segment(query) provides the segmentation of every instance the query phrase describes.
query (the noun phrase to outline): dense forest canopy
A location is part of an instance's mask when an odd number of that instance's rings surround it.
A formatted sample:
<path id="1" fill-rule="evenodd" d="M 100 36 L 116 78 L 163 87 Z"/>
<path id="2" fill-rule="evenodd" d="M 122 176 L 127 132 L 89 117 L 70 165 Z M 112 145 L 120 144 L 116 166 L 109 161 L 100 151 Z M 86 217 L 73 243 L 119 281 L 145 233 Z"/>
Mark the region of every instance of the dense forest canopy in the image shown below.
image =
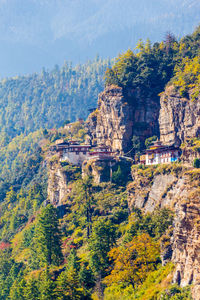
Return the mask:
<path id="1" fill-rule="evenodd" d="M 71 63 L 66 63 L 60 68 L 56 65 L 52 71 L 43 70 L 40 74 L 35 74 L 27 76 L 21 76 L 0 81 L 0 147 L 5 145 L 14 137 L 23 133 L 27 134 L 41 128 L 54 128 L 62 126 L 66 120 L 74 121 L 79 118 L 86 118 L 89 114 L 88 109 L 96 106 L 98 94 L 103 90 L 104 84 L 104 75 L 105 71 L 111 64 L 110 60 L 106 60 L 96 57 L 97 58 L 82 65 L 76 65 L 74 68 Z"/>
<path id="2" fill-rule="evenodd" d="M 19 190 L 22 186 L 27 187 L 30 182 L 35 180 L 34 179 L 36 175 L 41 173 L 39 172 L 43 169 L 41 164 L 42 160 L 42 153 L 41 149 L 39 145 L 40 140 L 43 138 L 43 134 L 41 130 L 26 135 L 22 134 L 12 139 L 12 141 L 4 147 L 1 147 L 0 156 L 0 202 L 3 200 L 6 192 L 12 186 Z"/>
<path id="3" fill-rule="evenodd" d="M 164 89 L 167 83 L 176 75 L 175 86 L 186 85 L 193 82 L 195 86 L 198 82 L 199 71 L 200 39 L 200 27 L 198 27 L 194 33 L 185 37 L 183 37 L 179 42 L 172 33 L 167 33 L 164 40 L 160 43 L 154 43 L 152 46 L 150 41 L 148 39 L 145 44 L 143 41 L 139 41 L 135 50 L 136 51 L 129 50 L 117 58 L 115 63 L 111 68 L 106 71 L 106 85 L 114 84 L 123 87 L 124 91 L 128 93 L 129 90 L 134 90 L 139 91 L 141 95 L 151 97 L 151 96 L 155 97 L 159 100 L 159 95 Z M 178 81 L 182 76 L 182 81 Z M 185 85 L 183 80 L 186 79 Z"/>

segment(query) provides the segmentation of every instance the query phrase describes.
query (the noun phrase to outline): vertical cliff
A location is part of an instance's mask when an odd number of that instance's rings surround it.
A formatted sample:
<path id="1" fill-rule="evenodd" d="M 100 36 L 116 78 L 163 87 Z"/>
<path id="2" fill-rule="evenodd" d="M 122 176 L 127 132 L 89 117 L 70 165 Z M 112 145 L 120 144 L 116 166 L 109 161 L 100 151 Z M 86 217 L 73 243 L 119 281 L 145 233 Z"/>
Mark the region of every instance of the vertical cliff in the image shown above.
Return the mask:
<path id="1" fill-rule="evenodd" d="M 82 177 L 89 176 L 93 175 L 93 179 L 96 184 L 99 184 L 103 182 L 108 182 L 111 180 L 112 172 L 112 168 L 116 163 L 117 162 L 113 159 L 109 160 L 93 159 L 89 160 L 91 161 L 85 161 L 82 166 Z"/>
<path id="2" fill-rule="evenodd" d="M 196 180 L 196 189 L 193 177 L 194 182 L 189 185 L 187 181 L 185 188 L 185 195 L 175 206 L 175 215 L 173 235 L 171 240 L 173 253 L 172 256 L 172 260 L 175 264 L 176 268 L 173 281 L 179 284 L 183 287 L 189 284 L 192 284 L 192 289 L 193 299 L 198 300 L 200 299 L 200 232 L 200 190 L 199 188 L 200 180 Z M 200 178 L 200 172 L 197 176 Z"/>
<path id="3" fill-rule="evenodd" d="M 113 85 L 108 87 L 99 95 L 98 102 L 98 108 L 96 112 L 89 116 L 87 124 L 88 124 L 88 133 L 90 136 L 92 141 L 100 144 L 102 143 L 110 146 L 114 151 L 125 152 L 131 149 L 132 143 L 132 136 L 135 135 L 139 136 L 142 142 L 148 137 L 155 134 L 158 135 L 158 124 L 159 104 L 157 99 L 150 99 L 142 97 L 138 91 L 129 91 L 129 93 L 125 95 L 122 88 Z"/>
<path id="4" fill-rule="evenodd" d="M 60 164 L 56 161 L 54 162 L 49 162 L 48 165 L 48 191 L 47 189 L 48 194 L 48 198 L 51 203 L 56 206 L 62 205 L 63 201 L 67 194 L 68 190 L 68 182 L 69 180 L 66 172 L 61 168 Z"/>
<path id="5" fill-rule="evenodd" d="M 160 101 L 160 107 L 161 105 L 159 116 L 160 140 L 165 144 L 174 144 L 177 146 L 179 146 L 187 140 L 191 138 L 200 137 L 200 96 L 197 100 L 192 100 L 191 96 L 191 92 L 189 92 L 189 99 L 181 97 L 179 93 L 174 90 L 173 86 L 169 86 L 161 96 Z"/>
<path id="6" fill-rule="evenodd" d="M 132 169 L 133 182 L 128 185 L 128 200 L 130 211 L 135 207 L 141 208 L 144 212 L 151 212 L 157 207 L 166 207 L 171 208 L 174 212 L 174 222 L 170 242 L 167 246 L 168 253 L 175 264 L 175 271 L 173 281 L 183 286 L 190 284 L 192 284 L 193 299 L 200 300 L 200 294 L 200 215 L 200 172 L 198 169 L 186 168 L 178 164 L 176 165 L 166 165 L 155 167 L 150 167 L 143 170 L 136 167 Z M 162 251 L 166 252 L 165 247 Z"/>

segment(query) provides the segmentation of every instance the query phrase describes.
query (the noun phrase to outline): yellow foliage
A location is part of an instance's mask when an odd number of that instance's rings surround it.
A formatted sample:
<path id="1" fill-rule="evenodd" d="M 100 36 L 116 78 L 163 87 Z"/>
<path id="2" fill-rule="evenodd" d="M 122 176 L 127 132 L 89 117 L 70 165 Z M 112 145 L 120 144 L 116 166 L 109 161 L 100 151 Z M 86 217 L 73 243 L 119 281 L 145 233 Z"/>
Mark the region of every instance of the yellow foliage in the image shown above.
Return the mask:
<path id="1" fill-rule="evenodd" d="M 105 300 L 113 300 L 117 299 L 124 300 L 132 300 L 136 299 L 141 300 L 145 300 L 160 299 L 160 296 L 162 292 L 169 288 L 172 280 L 173 275 L 174 265 L 170 263 L 163 267 L 161 266 L 159 269 L 149 273 L 146 279 L 143 283 L 144 284 L 139 285 L 137 289 L 132 289 L 134 288 L 130 285 L 125 286 L 121 284 L 114 284 L 109 287 L 108 286 L 105 290 L 104 297 Z"/>
<path id="2" fill-rule="evenodd" d="M 114 261 L 114 267 L 110 274 L 105 278 L 104 282 L 109 286 L 113 284 L 130 284 L 134 287 L 143 282 L 150 271 L 154 270 L 156 266 L 156 262 L 159 256 L 159 247 L 158 243 L 153 240 L 148 234 L 144 233 L 136 237 L 134 237 L 132 241 L 123 247 L 113 248 L 109 253 L 110 259 Z"/>
<path id="3" fill-rule="evenodd" d="M 133 60 L 135 56 L 132 50 L 130 49 L 128 49 L 124 54 L 120 54 L 116 60 L 116 62 L 114 66 L 113 65 L 113 69 L 114 73 L 119 74 L 123 71 L 124 65 L 126 65 L 128 61 L 132 61 Z"/>
<path id="4" fill-rule="evenodd" d="M 197 56 L 192 59 L 186 58 L 184 58 L 182 63 L 181 65 L 176 67 L 175 70 L 175 78 L 173 82 L 173 83 L 179 90 L 181 95 L 184 96 L 186 92 L 190 89 L 192 90 L 191 95 L 192 99 L 195 100 L 198 98 L 200 89 L 199 87 L 200 85 L 200 58 Z"/>

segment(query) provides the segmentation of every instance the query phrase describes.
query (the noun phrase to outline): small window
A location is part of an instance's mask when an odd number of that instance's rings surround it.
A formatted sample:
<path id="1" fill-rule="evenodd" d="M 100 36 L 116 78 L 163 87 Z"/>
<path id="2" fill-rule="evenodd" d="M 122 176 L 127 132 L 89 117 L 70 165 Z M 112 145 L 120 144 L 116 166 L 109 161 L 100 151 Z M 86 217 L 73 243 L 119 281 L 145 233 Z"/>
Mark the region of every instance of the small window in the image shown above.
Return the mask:
<path id="1" fill-rule="evenodd" d="M 86 155 L 86 152 L 84 150 L 83 154 Z"/>
<path id="2" fill-rule="evenodd" d="M 79 155 L 79 152 L 76 152 L 76 155 Z"/>

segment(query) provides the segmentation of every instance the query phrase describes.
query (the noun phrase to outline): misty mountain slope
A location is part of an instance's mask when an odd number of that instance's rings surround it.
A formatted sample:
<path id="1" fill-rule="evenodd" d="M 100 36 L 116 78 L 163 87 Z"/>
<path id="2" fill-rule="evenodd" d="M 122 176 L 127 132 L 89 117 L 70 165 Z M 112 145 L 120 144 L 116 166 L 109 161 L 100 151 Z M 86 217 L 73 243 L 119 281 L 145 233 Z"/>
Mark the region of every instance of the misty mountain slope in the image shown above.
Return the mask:
<path id="1" fill-rule="evenodd" d="M 120 52 L 130 47 L 135 47 L 136 42 L 140 38 L 146 39 L 148 37 L 153 41 L 162 39 L 166 31 L 172 31 L 179 37 L 191 32 L 199 23 L 200 2 L 196 0 L 176 1 L 157 0 L 153 1 L 141 0 L 111 0 L 105 1 L 89 0 L 85 1 L 77 0 L 53 1 L 19 0 L 0 0 L 0 39 L 2 46 L 0 50 L 0 76 L 2 77 L 36 71 L 40 70 L 42 66 L 52 67 L 55 63 L 62 64 L 64 59 L 71 60 L 77 63 L 93 57 L 98 53 L 103 57 L 115 56 Z"/>

